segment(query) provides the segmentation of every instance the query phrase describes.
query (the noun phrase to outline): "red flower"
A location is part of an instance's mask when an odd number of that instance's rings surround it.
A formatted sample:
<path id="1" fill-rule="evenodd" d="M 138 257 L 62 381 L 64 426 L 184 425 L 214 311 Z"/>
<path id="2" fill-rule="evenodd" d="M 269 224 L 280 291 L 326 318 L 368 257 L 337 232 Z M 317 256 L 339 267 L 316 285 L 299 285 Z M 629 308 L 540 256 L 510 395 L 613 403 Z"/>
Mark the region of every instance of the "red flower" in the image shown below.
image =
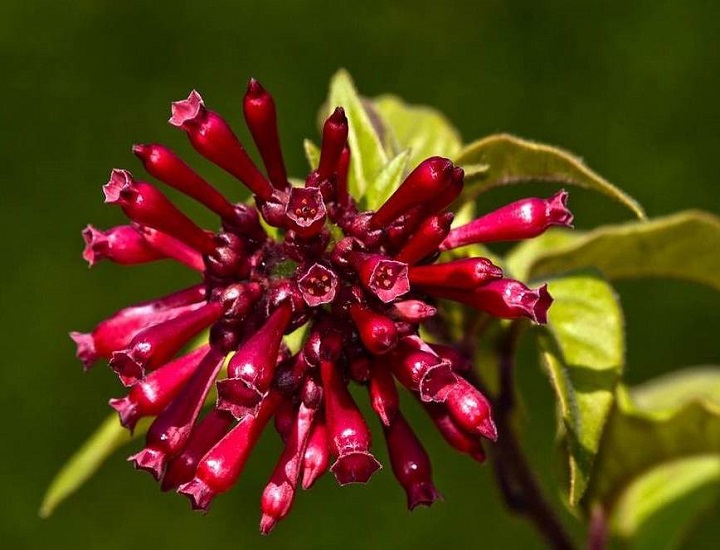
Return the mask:
<path id="1" fill-rule="evenodd" d="M 533 237 L 552 225 L 571 224 L 564 191 L 547 200 L 527 198 L 451 231 L 452 213 L 444 211 L 462 190 L 463 171 L 446 158 L 432 157 L 419 164 L 376 212 L 362 212 L 348 192 L 348 121 L 340 107 L 325 122 L 319 165 L 302 187 L 289 184 L 279 143 L 274 102 L 260 84 L 251 79 L 244 103 L 245 117 L 268 176 L 259 171 L 228 124 L 193 91 L 187 99 L 173 103 L 170 123 L 184 130 L 195 150 L 240 180 L 254 194 L 254 205 L 231 202 L 163 145 L 136 145 L 133 149 L 151 176 L 202 203 L 221 218 L 219 231 L 204 230 L 178 210 L 156 186 L 136 179 L 127 170 L 113 170 L 105 189 L 106 202 L 119 205 L 132 223 L 102 232 L 89 225 L 83 233 L 86 245 L 83 255 L 92 264 L 102 259 L 128 265 L 171 258 L 201 273 L 199 285 L 121 310 L 88 333 L 71 333 L 85 368 L 104 358 L 130 389 L 126 397 L 110 400 L 125 427 L 132 429 L 141 417 L 154 416 L 145 448 L 131 458 L 136 467 L 150 471 L 166 490 L 174 489 L 190 498 L 194 508 L 207 510 L 215 496 L 233 486 L 261 432 L 272 418 L 286 445 L 261 499 L 261 532 L 268 533 L 290 510 L 299 484 L 306 490 L 329 469 L 341 484 L 366 482 L 381 466 L 372 454 L 370 430 L 347 388 L 349 379 L 367 385 L 373 409 L 383 424 L 393 471 L 407 494 L 409 509 L 441 498 L 432 482 L 429 457 L 399 410 L 398 382 L 419 398 L 449 445 L 481 461 L 485 458 L 479 437 L 495 440 L 498 436 L 487 399 L 464 379 L 470 364 L 456 349 L 446 345 L 428 345 L 418 335 L 419 326 L 438 313 L 436 298 L 456 300 L 496 316 L 544 322 L 552 300 L 544 286 L 535 290 L 508 278 L 485 257 L 436 262 L 439 252 L 472 243 Z M 310 326 L 302 351 L 291 355 L 282 336 L 306 324 Z M 209 328 L 209 344 L 176 358 L 189 339 Z M 203 407 L 214 384 L 219 392 L 216 406 L 203 415 Z M 259 219 L 278 230 L 279 239 L 270 238 Z M 225 379 L 216 380 L 228 355 L 232 353 Z"/>

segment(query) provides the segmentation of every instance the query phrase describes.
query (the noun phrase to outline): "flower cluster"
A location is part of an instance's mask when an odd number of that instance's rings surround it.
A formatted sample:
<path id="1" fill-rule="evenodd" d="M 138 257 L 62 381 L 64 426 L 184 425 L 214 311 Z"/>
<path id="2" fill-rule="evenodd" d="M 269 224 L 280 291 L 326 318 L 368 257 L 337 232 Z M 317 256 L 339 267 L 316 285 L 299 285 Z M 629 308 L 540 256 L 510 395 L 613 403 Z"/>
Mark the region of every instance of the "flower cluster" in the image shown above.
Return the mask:
<path id="1" fill-rule="evenodd" d="M 199 284 L 119 311 L 88 333 L 70 333 L 86 368 L 104 358 L 129 390 L 126 396 L 109 402 L 130 431 L 142 417 L 155 417 L 147 434 L 146 447 L 129 459 L 160 481 L 163 490 L 174 490 L 190 498 L 193 508 L 207 510 L 214 497 L 233 486 L 262 431 L 272 419 L 285 445 L 261 498 L 261 532 L 267 533 L 290 511 L 298 484 L 307 489 L 329 469 L 341 485 L 366 482 L 381 467 L 371 452 L 371 433 L 347 387 L 351 379 L 367 388 L 371 405 L 382 424 L 393 473 L 407 494 L 409 508 L 430 504 L 440 497 L 432 481 L 429 457 L 399 409 L 398 383 L 420 401 L 449 445 L 481 462 L 485 458 L 480 438 L 497 439 L 489 401 L 463 377 L 472 366 L 454 347 L 424 341 L 419 335 L 420 324 L 438 315 L 438 300 L 454 300 L 499 317 L 544 322 L 552 299 L 544 286 L 534 289 L 509 278 L 486 258 L 474 257 L 437 262 L 441 252 L 473 243 L 531 238 L 552 225 L 569 225 L 572 219 L 563 190 L 548 200 L 535 198 L 519 201 L 453 229 L 453 214 L 446 210 L 463 190 L 463 170 L 446 158 L 432 157 L 419 164 L 377 211 L 362 211 L 348 190 L 348 120 L 339 106 L 324 123 L 319 163 L 300 187 L 289 183 L 279 142 L 274 101 L 255 79 L 250 81 L 244 100 L 244 116 L 265 168 L 265 174 L 255 165 L 227 123 L 193 91 L 187 99 L 173 103 L 170 123 L 184 131 L 197 152 L 240 180 L 255 196 L 252 204 L 230 202 L 168 148 L 155 144 L 132 147 L 150 176 L 198 201 L 220 217 L 220 230 L 204 230 L 178 210 L 155 185 L 137 179 L 127 170 L 114 169 L 104 189 L 106 202 L 120 207 L 131 223 L 104 231 L 88 226 L 84 231 L 84 258 L 91 264 L 104 259 L 129 265 L 171 258 L 198 272 Z M 302 327 L 307 331 L 300 350 L 292 354 L 283 336 Z M 192 338 L 209 328 L 209 343 L 188 352 L 183 349 Z M 217 391 L 217 402 L 203 413 L 214 385 Z"/>

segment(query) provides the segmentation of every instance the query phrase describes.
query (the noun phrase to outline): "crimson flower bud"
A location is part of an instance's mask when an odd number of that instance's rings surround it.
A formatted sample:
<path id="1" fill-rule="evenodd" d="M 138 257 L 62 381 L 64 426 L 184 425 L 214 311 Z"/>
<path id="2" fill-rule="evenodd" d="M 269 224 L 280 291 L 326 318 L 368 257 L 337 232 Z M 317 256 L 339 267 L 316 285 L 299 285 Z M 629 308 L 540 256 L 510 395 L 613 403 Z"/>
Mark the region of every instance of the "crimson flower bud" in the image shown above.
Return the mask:
<path id="1" fill-rule="evenodd" d="M 365 287 L 382 301 L 388 303 L 405 294 L 410 290 L 410 283 L 408 279 L 408 266 L 404 263 L 386 257 L 378 254 L 367 254 L 359 252 L 351 253 L 350 261 L 357 271 L 361 281 Z"/>
<path id="2" fill-rule="evenodd" d="M 118 204 L 129 218 L 136 223 L 149 226 L 169 234 L 191 247 L 204 253 L 210 253 L 214 247 L 211 235 L 201 229 L 174 206 L 162 193 L 149 183 L 134 180 L 129 171 L 114 169 L 111 173 L 110 181 L 103 187 L 106 203 Z"/>
<path id="3" fill-rule="evenodd" d="M 182 388 L 176 397 L 151 424 L 146 437 L 146 448 L 127 459 L 133 462 L 136 468 L 149 471 L 158 481 L 162 475 L 168 460 L 178 455 L 186 446 L 193 426 L 198 416 L 213 382 L 223 363 L 224 354 L 211 347 L 190 379 Z"/>
<path id="4" fill-rule="evenodd" d="M 198 464 L 205 454 L 224 437 L 235 420 L 228 412 L 212 409 L 202 420 L 193 427 L 185 449 L 168 463 L 167 468 L 161 480 L 161 490 L 166 491 L 177 488 L 193 478 Z"/>
<path id="5" fill-rule="evenodd" d="M 274 417 L 274 427 L 283 442 L 286 442 L 287 438 L 291 431 L 296 417 L 296 408 L 292 401 L 288 399 L 286 399 L 281 402 L 276 411 Z"/>
<path id="6" fill-rule="evenodd" d="M 473 365 L 456 347 L 439 344 L 429 344 L 430 348 L 441 358 L 449 362 L 452 368 L 453 372 L 460 373 L 465 373 L 470 371 L 473 369 Z"/>
<path id="7" fill-rule="evenodd" d="M 320 363 L 320 368 L 325 400 L 325 412 L 328 424 L 328 440 L 332 453 L 336 457 L 336 461 L 330 468 L 340 485 L 352 483 L 366 483 L 381 466 L 370 452 L 371 438 L 370 432 L 359 410 L 342 378 L 342 374 L 334 362 L 322 359 Z"/>
<path id="8" fill-rule="evenodd" d="M 351 154 L 349 147 L 346 145 L 341 154 L 338 164 L 336 182 L 336 189 L 335 193 L 337 202 L 343 206 L 347 206 L 350 200 L 350 196 L 348 190 L 348 179 Z"/>
<path id="9" fill-rule="evenodd" d="M 135 228 L 150 248 L 164 257 L 171 258 L 196 271 L 202 272 L 206 269 L 202 254 L 197 250 L 189 246 L 183 242 L 169 235 L 151 227 L 139 225 Z"/>
<path id="10" fill-rule="evenodd" d="M 292 394 L 297 390 L 302 382 L 308 367 L 308 363 L 304 353 L 305 352 L 301 351 L 294 356 L 278 365 L 275 376 L 275 385 L 283 394 Z"/>
<path id="11" fill-rule="evenodd" d="M 260 523 L 261 532 L 266 535 L 273 529 L 277 522 L 286 517 L 292 506 L 297 485 L 301 472 L 305 450 L 315 414 L 314 410 L 301 404 L 288 435 L 285 447 L 266 487 L 263 492 L 261 500 L 261 507 L 262 517 Z"/>
<path id="12" fill-rule="evenodd" d="M 348 131 L 348 124 L 343 107 L 337 107 L 324 124 L 320 158 L 317 171 L 318 175 L 321 179 L 329 179 L 337 169 L 342 153 L 347 141 Z"/>
<path id="13" fill-rule="evenodd" d="M 200 302 L 206 298 L 206 291 L 203 285 L 197 285 L 157 299 L 143 302 L 117 311 L 114 315 L 98 324 L 96 328 L 90 333 L 71 332 L 70 336 L 77 346 L 77 356 L 83 364 L 86 371 L 100 358 L 110 358 L 113 352 L 127 347 L 135 336 L 143 329 L 177 317 L 202 306 Z"/>
<path id="14" fill-rule="evenodd" d="M 438 215 L 429 217 L 408 240 L 400 251 L 395 257 L 396 260 L 404 262 L 410 265 L 413 265 L 435 252 L 448 234 L 453 220 L 453 214 L 448 212 Z"/>
<path id="15" fill-rule="evenodd" d="M 396 385 L 389 365 L 384 360 L 376 359 L 371 365 L 371 374 L 368 386 L 370 397 L 371 406 L 382 422 L 386 426 L 390 426 L 398 412 L 399 408 L 399 397 Z"/>
<path id="16" fill-rule="evenodd" d="M 458 382 L 447 396 L 446 402 L 447 410 L 460 427 L 467 432 L 480 435 L 494 441 L 497 439 L 497 429 L 492 419 L 490 403 L 479 391 L 462 378 L 458 378 Z"/>
<path id="17" fill-rule="evenodd" d="M 242 344 L 228 364 L 228 379 L 217 381 L 218 397 L 218 409 L 230 411 L 238 420 L 254 412 L 257 405 L 268 390 L 272 381 L 278 359 L 278 354 L 283 335 L 290 322 L 292 311 L 291 305 L 286 301 L 278 306 L 261 328 Z"/>
<path id="18" fill-rule="evenodd" d="M 298 286 L 307 305 L 313 307 L 332 302 L 335 298 L 338 284 L 338 279 L 336 274 L 331 270 L 323 265 L 315 262 L 302 276 L 298 278 Z"/>
<path id="19" fill-rule="evenodd" d="M 511 319 L 522 317 L 526 317 L 536 323 L 543 324 L 547 322 L 547 312 L 553 300 L 547 289 L 547 284 L 535 289 L 529 288 L 522 283 L 512 279 L 499 279 L 487 283 L 476 288 L 471 292 L 441 287 L 425 287 L 424 290 L 430 294 L 441 298 L 445 298 L 468 304 L 473 307 L 487 312 L 494 316 Z"/>
<path id="20" fill-rule="evenodd" d="M 469 433 L 459 426 L 450 414 L 445 405 L 431 402 L 424 402 L 423 406 L 433 421 L 443 438 L 454 448 L 460 452 L 468 455 L 479 462 L 484 462 L 486 457 L 479 435 Z"/>
<path id="21" fill-rule="evenodd" d="M 450 364 L 431 352 L 431 350 L 425 351 L 411 349 L 404 340 L 403 345 L 396 350 L 388 360 L 394 374 L 398 381 L 410 390 L 418 393 L 422 401 L 430 401 L 443 402 L 456 384 L 458 379 L 452 371 Z"/>
<path id="22" fill-rule="evenodd" d="M 401 413 L 397 413 L 389 426 L 384 428 L 384 432 L 393 473 L 406 492 L 408 505 L 408 509 L 412 510 L 419 505 L 431 506 L 434 501 L 443 498 L 432 483 L 430 459 L 422 445 Z"/>
<path id="23" fill-rule="evenodd" d="M 398 336 L 394 321 L 366 307 L 359 304 L 352 304 L 349 309 L 350 315 L 358 330 L 362 342 L 369 352 L 375 355 L 380 355 L 389 351 L 396 345 Z"/>
<path id="24" fill-rule="evenodd" d="M 212 501 L 217 494 L 225 492 L 231 488 L 239 477 L 252 450 L 264 428 L 280 403 L 281 397 L 275 392 L 271 392 L 262 400 L 256 415 L 247 415 L 208 451 L 199 462 L 193 479 L 178 488 L 178 493 L 186 495 L 190 499 L 193 509 L 207 511 Z"/>
<path id="25" fill-rule="evenodd" d="M 573 216 L 566 206 L 568 194 L 563 189 L 548 199 L 532 198 L 520 200 L 502 207 L 494 211 L 452 230 L 442 244 L 442 250 L 448 250 L 475 243 L 522 240 L 534 237 L 542 233 L 549 227 L 553 225 L 572 227 Z"/>
<path id="26" fill-rule="evenodd" d="M 159 415 L 173 399 L 194 372 L 203 356 L 207 354 L 210 347 L 206 345 L 162 366 L 132 386 L 128 394 L 124 398 L 110 399 L 109 405 L 118 412 L 121 424 L 132 432 L 140 418 Z"/>
<path id="27" fill-rule="evenodd" d="M 285 213 L 289 228 L 293 230 L 302 237 L 309 238 L 318 234 L 323 228 L 327 214 L 325 204 L 320 190 L 316 188 L 303 188 L 295 187 L 290 190 L 290 194 Z"/>
<path id="28" fill-rule="evenodd" d="M 412 285 L 425 286 L 446 286 L 458 289 L 472 289 L 491 280 L 501 278 L 503 274 L 502 270 L 486 258 L 479 257 L 461 259 L 445 263 L 417 266 L 413 266 L 409 271 L 409 280 Z"/>
<path id="29" fill-rule="evenodd" d="M 193 90 L 185 101 L 172 102 L 172 116 L 168 122 L 185 130 L 192 145 L 201 155 L 222 168 L 238 179 L 260 198 L 267 201 L 272 195 L 273 188 L 269 181 L 261 174 L 230 127 L 219 115 L 206 109 L 200 94 Z"/>
<path id="30" fill-rule="evenodd" d="M 82 255 L 91 267 L 98 261 L 106 259 L 122 265 L 131 265 L 149 262 L 165 258 L 166 256 L 148 245 L 143 237 L 134 226 L 117 226 L 105 231 L 97 230 L 93 225 L 89 225 L 81 232 L 85 245 Z"/>
<path id="31" fill-rule="evenodd" d="M 330 458 L 330 453 L 327 426 L 325 420 L 322 415 L 322 411 L 319 411 L 314 420 L 302 461 L 302 470 L 303 474 L 302 485 L 303 489 L 308 490 L 315 482 L 328 469 Z"/>
<path id="32" fill-rule="evenodd" d="M 420 323 L 434 316 L 437 312 L 436 308 L 419 300 L 404 300 L 406 301 L 395 302 L 393 305 L 392 313 L 395 318 L 405 322 L 414 323 Z"/>
<path id="33" fill-rule="evenodd" d="M 173 152 L 165 146 L 157 144 L 138 144 L 133 146 L 132 151 L 140 159 L 148 173 L 162 182 L 196 200 L 223 218 L 232 219 L 234 215 L 233 205 L 220 193 L 186 164 Z"/>
<path id="34" fill-rule="evenodd" d="M 114 352 L 110 360 L 110 366 L 118 375 L 122 383 L 127 386 L 131 385 L 144 377 L 146 372 L 154 370 L 166 362 L 174 355 L 194 336 L 217 320 L 222 315 L 222 306 L 218 303 L 209 303 L 197 309 L 143 330 L 136 335 L 125 350 Z"/>
<path id="35" fill-rule="evenodd" d="M 278 133 L 276 109 L 272 96 L 254 79 L 250 79 L 244 99 L 243 107 L 245 119 L 254 141 L 261 156 L 269 178 L 276 189 L 284 189 L 289 186 Z"/>
<path id="36" fill-rule="evenodd" d="M 398 217 L 412 208 L 426 202 L 435 200 L 450 182 L 453 166 L 450 160 L 440 157 L 432 157 L 425 160 L 415 168 L 373 216 L 370 223 L 372 227 L 379 228 L 388 225 Z"/>

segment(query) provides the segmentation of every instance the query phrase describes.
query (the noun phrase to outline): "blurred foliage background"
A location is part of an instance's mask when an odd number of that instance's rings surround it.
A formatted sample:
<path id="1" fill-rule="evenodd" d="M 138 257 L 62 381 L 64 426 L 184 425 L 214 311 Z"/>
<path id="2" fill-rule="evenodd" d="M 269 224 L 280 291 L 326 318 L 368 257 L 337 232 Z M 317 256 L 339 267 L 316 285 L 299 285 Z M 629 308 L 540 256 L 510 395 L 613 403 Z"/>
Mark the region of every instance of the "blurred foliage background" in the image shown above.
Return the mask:
<path id="1" fill-rule="evenodd" d="M 113 166 L 141 170 L 130 151 L 132 142 L 161 141 L 176 149 L 227 192 L 238 194 L 238 185 L 193 155 L 183 135 L 166 124 L 170 101 L 182 98 L 194 87 L 246 137 L 241 100 L 247 78 L 254 75 L 274 94 L 279 110 L 282 139 L 292 174 L 305 174 L 301 139 L 316 136 L 315 114 L 326 93 L 328 78 L 341 66 L 349 68 L 364 95 L 393 92 L 412 102 L 433 104 L 457 124 L 466 142 L 499 130 L 565 147 L 583 156 L 590 166 L 637 198 L 652 216 L 687 208 L 703 208 L 720 215 L 716 162 L 720 140 L 720 5 L 709 0 L 611 2 L 464 0 L 339 2 L 259 0 L 205 2 L 78 0 L 68 2 L 3 0 L 0 4 L 0 180 L 0 231 L 5 268 L 1 289 L 3 349 L 0 400 L 4 415 L 0 475 L 4 503 L 0 517 L 0 543 L 4 548 L 253 547 L 428 548 L 476 543 L 488 548 L 540 546 L 529 525 L 508 515 L 500 502 L 490 471 L 449 450 L 416 409 L 411 412 L 434 460 L 436 481 L 446 500 L 410 515 L 388 467 L 364 487 L 338 488 L 328 476 L 309 494 L 300 494 L 291 516 L 267 539 L 257 534 L 258 500 L 280 446 L 275 435 L 267 433 L 236 489 L 218 499 L 207 518 L 191 513 L 185 499 L 161 494 L 147 474 L 133 472 L 120 454 L 48 521 L 36 516 L 43 491 L 60 465 L 108 413 L 107 398 L 123 394 L 113 375 L 101 366 L 84 376 L 66 332 L 87 329 L 121 306 L 180 287 L 190 276 L 173 266 L 159 264 L 128 269 L 102 264 L 90 273 L 80 257 L 80 229 L 89 221 L 103 228 L 121 222 L 120 210 L 103 206 L 100 188 Z M 619 284 L 618 288 L 627 316 L 629 382 L 637 382 L 684 365 L 717 363 L 720 296 L 710 290 L 670 281 Z M 551 393 L 533 354 L 525 353 L 519 376 L 525 403 L 526 443 L 549 491 L 557 493 L 563 475 L 554 465 L 554 424 Z M 571 202 L 579 229 L 628 218 L 626 211 L 604 199 L 573 190 Z M 720 536 L 718 505 L 696 525 L 687 544 L 690 548 L 715 548 Z M 543 193 L 535 187 L 492 192 L 481 199 L 483 209 L 527 193 Z M 198 207 L 180 202 L 201 220 L 209 221 Z M 387 458 L 378 439 L 378 456 Z"/>

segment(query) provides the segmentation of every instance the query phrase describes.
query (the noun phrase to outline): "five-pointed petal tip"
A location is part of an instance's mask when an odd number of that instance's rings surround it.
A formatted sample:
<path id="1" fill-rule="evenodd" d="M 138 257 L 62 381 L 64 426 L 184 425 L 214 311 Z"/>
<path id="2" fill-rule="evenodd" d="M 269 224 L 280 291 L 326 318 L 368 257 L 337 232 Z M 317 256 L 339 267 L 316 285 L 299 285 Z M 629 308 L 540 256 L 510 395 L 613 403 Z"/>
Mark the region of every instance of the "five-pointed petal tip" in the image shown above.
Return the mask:
<path id="1" fill-rule="evenodd" d="M 103 191 L 105 198 L 105 203 L 112 204 L 117 203 L 121 198 L 121 194 L 131 188 L 133 181 L 132 175 L 129 171 L 122 169 L 113 169 L 111 172 L 110 178 L 107 183 L 103 186 Z"/>
<path id="2" fill-rule="evenodd" d="M 92 366 L 99 358 L 96 351 L 93 334 L 74 331 L 69 333 L 70 337 L 76 345 L 76 357 L 82 362 L 85 371 L 89 370 Z"/>
<path id="3" fill-rule="evenodd" d="M 172 102 L 171 111 L 172 115 L 168 122 L 172 125 L 178 127 L 183 127 L 186 123 L 194 121 L 201 113 L 204 108 L 204 103 L 202 97 L 197 91 L 193 89 L 187 98 L 188 99 Z"/>
<path id="4" fill-rule="evenodd" d="M 358 483 L 359 484 L 367 483 L 374 473 L 383 467 L 371 453 L 363 451 L 356 451 L 347 453 L 339 456 L 335 463 L 331 466 L 330 470 L 334 475 L 341 486 Z"/>

